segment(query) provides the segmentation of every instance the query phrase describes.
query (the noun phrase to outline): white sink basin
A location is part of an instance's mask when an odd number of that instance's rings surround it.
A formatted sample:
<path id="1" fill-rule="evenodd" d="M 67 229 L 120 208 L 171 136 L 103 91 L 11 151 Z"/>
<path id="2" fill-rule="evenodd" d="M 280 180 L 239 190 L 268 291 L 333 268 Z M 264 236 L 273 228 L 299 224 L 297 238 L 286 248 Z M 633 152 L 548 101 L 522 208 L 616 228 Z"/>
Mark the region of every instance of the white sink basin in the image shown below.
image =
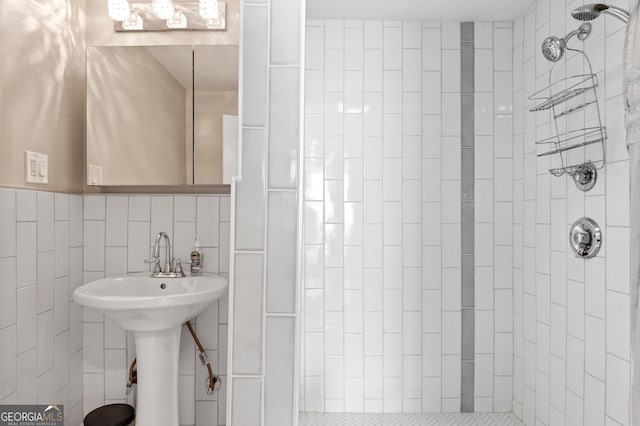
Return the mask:
<path id="1" fill-rule="evenodd" d="M 76 289 L 73 294 L 73 299 L 78 304 L 98 310 L 117 322 L 123 328 L 134 331 L 143 331 L 164 330 L 181 324 L 203 312 L 209 304 L 218 299 L 226 292 L 228 284 L 225 278 L 211 273 L 196 277 L 172 278 L 152 278 L 146 274 L 106 278 L 91 282 Z"/>
<path id="2" fill-rule="evenodd" d="M 73 298 L 76 303 L 100 311 L 124 328 L 134 332 L 137 362 L 137 383 L 136 426 L 175 426 L 179 424 L 178 405 L 178 366 L 181 328 L 183 323 L 201 313 L 214 301 L 222 296 L 227 289 L 228 284 L 226 279 L 217 275 L 207 274 L 197 277 L 171 278 L 151 278 L 146 274 L 101 279 L 81 286 L 74 291 Z M 207 324 L 198 324 L 198 327 L 207 327 Z"/>

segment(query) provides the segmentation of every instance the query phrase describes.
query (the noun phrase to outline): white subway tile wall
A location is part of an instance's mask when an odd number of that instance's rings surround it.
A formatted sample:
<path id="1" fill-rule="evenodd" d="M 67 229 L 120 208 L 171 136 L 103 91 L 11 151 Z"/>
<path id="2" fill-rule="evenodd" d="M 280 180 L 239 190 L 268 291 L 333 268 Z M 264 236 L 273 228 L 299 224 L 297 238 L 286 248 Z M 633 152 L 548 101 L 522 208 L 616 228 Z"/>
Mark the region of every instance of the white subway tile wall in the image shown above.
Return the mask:
<path id="1" fill-rule="evenodd" d="M 172 242 L 175 258 L 189 259 L 196 233 L 200 239 L 205 272 L 217 273 L 228 278 L 230 225 L 229 221 L 230 197 L 223 195 L 85 195 L 84 200 L 84 283 L 99 278 L 149 270 L 149 266 L 143 262 L 150 257 L 156 233 L 166 231 Z M 185 326 L 182 331 L 179 369 L 180 425 L 226 425 L 226 379 L 228 296 L 224 295 L 193 321 L 214 371 L 222 380 L 222 388 L 207 396 L 205 381 L 208 372 L 197 359 L 197 352 L 194 341 Z M 104 404 L 122 402 L 133 402 L 134 391 L 127 395 L 127 383 L 129 367 L 136 353 L 132 335 L 105 317 L 88 308 L 84 308 L 82 336 L 84 351 L 84 414 Z M 58 326 L 56 309 L 56 321 L 49 322 Z M 76 317 L 82 319 L 80 311 Z"/>
<path id="2" fill-rule="evenodd" d="M 82 284 L 82 267 L 83 249 L 81 236 L 83 232 L 83 196 L 18 189 L 0 189 L 0 265 L 3 275 L 0 287 L 0 357 L 4 365 L 0 372 L 0 404 L 56 403 L 65 405 L 65 424 L 81 424 L 83 411 L 82 372 L 82 320 L 80 307 L 71 301 L 71 294 L 76 287 Z"/>
<path id="3" fill-rule="evenodd" d="M 513 373 L 513 309 L 512 250 L 513 238 L 511 230 L 513 203 L 512 94 L 512 51 L 511 44 L 513 28 L 512 22 L 475 22 L 475 143 L 475 256 L 475 412 L 503 412 L 512 410 L 512 392 L 510 384 Z"/>
<path id="4" fill-rule="evenodd" d="M 429 412 L 460 411 L 461 355 L 461 225 L 460 22 L 307 20 L 306 30 L 304 248 L 304 271 L 300 411 L 375 412 Z M 481 306 L 476 322 L 483 326 L 476 337 L 490 368 L 477 372 L 476 380 L 487 378 L 476 404 L 488 411 L 511 411 L 511 362 L 493 368 L 493 364 L 512 356 L 511 327 L 502 322 L 511 321 L 511 231 L 511 213 L 511 187 L 501 176 L 511 176 L 511 87 L 507 87 L 499 105 L 494 108 L 493 81 L 510 77 L 511 67 L 511 23 L 483 23 L 478 31 L 487 33 L 476 51 L 488 54 L 488 87 L 475 90 L 488 100 L 477 108 L 490 113 L 488 130 L 481 133 L 487 142 L 478 149 L 486 160 L 476 167 L 490 170 L 475 181 L 478 187 L 487 187 L 475 200 L 490 213 L 477 216 L 476 252 L 482 268 L 476 275 L 485 277 L 486 289 L 475 295 L 491 302 Z M 501 246 L 495 246 L 496 256 L 509 253 L 494 264 L 494 219 Z M 494 182 L 502 209 L 493 207 L 494 167 L 500 179 Z M 493 46 L 508 46 L 507 53 L 494 55 Z M 494 286 L 494 265 L 502 281 Z M 494 296 L 505 305 L 494 311 Z"/>
<path id="5" fill-rule="evenodd" d="M 243 28 L 243 59 L 241 66 L 243 97 L 241 116 L 242 138 L 241 178 L 232 185 L 233 218 L 232 223 L 235 234 L 231 244 L 231 273 L 229 325 L 230 366 L 228 424 L 253 426 L 259 424 L 274 426 L 293 424 L 297 411 L 295 392 L 298 360 L 297 315 L 300 294 L 297 289 L 298 277 L 300 182 L 300 112 L 302 93 L 301 47 L 304 9 L 304 2 L 297 0 L 251 0 L 242 4 Z M 342 220 L 345 210 L 337 209 L 327 213 L 333 216 L 331 244 L 327 244 L 326 265 L 341 259 L 331 250 L 343 242 Z M 307 186 L 308 195 L 319 200 L 323 199 L 325 191 L 333 197 L 344 197 L 341 188 L 325 188 L 321 179 Z M 341 112 L 335 110 L 336 125 Z M 324 164 L 317 163 L 315 167 L 322 171 Z M 323 238 L 322 234 L 316 233 L 315 238 Z M 312 97 L 319 93 L 310 91 Z M 343 107 L 348 107 L 345 97 Z"/>
<path id="6" fill-rule="evenodd" d="M 629 379 L 630 375 L 628 245 L 629 235 L 628 160 L 625 148 L 621 88 L 623 26 L 613 18 L 592 20 L 593 32 L 584 43 L 570 44 L 579 48 L 584 46 L 600 84 L 598 91 L 601 112 L 609 137 L 606 142 L 607 164 L 599 173 L 598 183 L 590 192 L 582 193 L 567 177 L 554 178 L 547 171 L 549 162 L 537 159 L 535 141 L 548 136 L 552 117 L 544 113 L 531 113 L 527 110 L 533 103 L 526 98 L 548 84 L 550 66 L 539 50 L 540 42 L 548 35 L 560 36 L 578 27 L 579 23 L 571 18 L 570 13 L 579 3 L 560 0 L 539 0 L 513 23 L 513 28 L 513 271 L 513 411 L 526 425 L 577 424 L 612 424 L 629 425 Z M 604 229 L 604 246 L 597 257 L 586 261 L 577 259 L 567 245 L 566 238 L 569 225 L 582 216 L 592 217 Z M 583 72 L 583 62 L 570 52 L 553 70 L 552 78 L 562 78 L 566 74 Z M 572 117 L 574 126 L 582 126 L 587 122 L 583 113 Z"/>

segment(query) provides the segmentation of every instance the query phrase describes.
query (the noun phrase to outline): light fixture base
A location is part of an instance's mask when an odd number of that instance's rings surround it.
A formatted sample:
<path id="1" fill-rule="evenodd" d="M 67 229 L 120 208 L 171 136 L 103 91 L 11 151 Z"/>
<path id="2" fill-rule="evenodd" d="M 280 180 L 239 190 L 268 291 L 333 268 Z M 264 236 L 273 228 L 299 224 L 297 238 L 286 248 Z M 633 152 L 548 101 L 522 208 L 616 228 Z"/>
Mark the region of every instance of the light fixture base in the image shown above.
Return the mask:
<path id="1" fill-rule="evenodd" d="M 183 18 L 186 20 L 186 25 L 176 25 L 177 19 L 173 19 L 165 20 L 157 18 L 153 11 L 151 2 L 143 3 L 131 3 L 131 8 L 132 16 L 135 14 L 142 23 L 141 25 L 127 25 L 126 21 L 120 22 L 114 20 L 114 31 L 120 32 L 161 31 L 173 31 L 177 30 L 196 31 L 226 31 L 226 3 L 218 1 L 218 19 L 205 19 L 200 16 L 199 11 L 199 1 L 189 1 L 187 2 L 175 2 L 174 5 L 176 15 L 181 22 Z"/>

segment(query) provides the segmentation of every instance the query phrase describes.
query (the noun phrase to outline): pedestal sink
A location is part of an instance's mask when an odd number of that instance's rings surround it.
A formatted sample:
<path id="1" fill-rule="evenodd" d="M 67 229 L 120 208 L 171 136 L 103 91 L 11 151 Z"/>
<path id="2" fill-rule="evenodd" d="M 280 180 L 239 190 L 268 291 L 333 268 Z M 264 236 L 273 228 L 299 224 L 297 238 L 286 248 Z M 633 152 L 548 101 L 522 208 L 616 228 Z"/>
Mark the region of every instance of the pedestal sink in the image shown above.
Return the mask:
<path id="1" fill-rule="evenodd" d="M 102 279 L 85 284 L 74 291 L 73 298 L 76 303 L 100 311 L 124 328 L 133 331 L 136 348 L 138 381 L 137 391 L 136 426 L 175 426 L 179 425 L 178 414 L 178 365 L 181 325 L 204 311 L 210 303 L 218 299 L 226 292 L 228 284 L 225 278 L 211 273 L 196 277 L 170 278 L 152 278 L 147 275 L 132 275 Z"/>

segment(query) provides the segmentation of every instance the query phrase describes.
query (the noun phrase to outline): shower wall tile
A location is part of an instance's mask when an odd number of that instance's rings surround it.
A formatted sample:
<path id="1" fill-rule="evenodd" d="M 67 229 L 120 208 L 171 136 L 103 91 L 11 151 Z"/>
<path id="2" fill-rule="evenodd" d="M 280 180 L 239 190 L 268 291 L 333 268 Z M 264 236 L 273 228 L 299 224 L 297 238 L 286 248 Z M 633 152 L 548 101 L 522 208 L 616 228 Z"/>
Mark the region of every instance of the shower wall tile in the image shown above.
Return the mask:
<path id="1" fill-rule="evenodd" d="M 474 41 L 475 47 L 486 49 L 491 49 L 493 46 L 493 22 L 474 22 L 473 30 L 473 34 L 462 34 L 462 41 Z M 470 33 L 472 32 L 468 31 Z"/>
<path id="2" fill-rule="evenodd" d="M 255 214 L 263 214 L 266 202 L 266 176 L 265 163 L 267 133 L 263 130 L 251 130 L 243 130 L 243 157 L 242 161 L 243 167 L 243 181 L 238 184 L 236 200 L 237 224 L 235 228 L 236 249 L 241 250 L 260 250 L 264 248 L 264 214 L 261 218 L 255 217 Z M 237 206 L 246 207 L 240 210 Z"/>
<path id="3" fill-rule="evenodd" d="M 475 303 L 475 382 L 475 410 L 480 411 L 512 411 L 511 392 L 507 392 L 505 385 L 511 381 L 512 370 L 497 360 L 509 360 L 514 350 L 512 342 L 508 340 L 514 319 L 512 293 L 507 290 L 513 286 L 512 235 L 513 213 L 512 152 L 512 111 L 502 105 L 510 105 L 512 96 L 511 74 L 505 77 L 501 71 L 512 71 L 511 61 L 505 62 L 503 50 L 512 51 L 512 24 L 502 25 L 495 23 L 477 23 L 476 35 L 481 38 L 474 41 L 475 53 L 475 170 L 475 278 L 476 282 Z M 500 382 L 501 388 L 494 385 Z"/>
<path id="4" fill-rule="evenodd" d="M 629 382 L 630 366 L 628 362 L 619 359 L 611 355 L 607 355 L 607 370 L 608 374 L 605 393 L 606 397 L 606 415 L 615 421 L 626 424 L 628 421 L 629 406 L 628 402 Z M 615 384 L 617 380 L 618 385 Z"/>
<path id="5" fill-rule="evenodd" d="M 344 112 L 362 108 L 356 98 L 363 79 L 356 53 L 353 62 L 344 63 L 344 41 L 359 37 L 341 26 L 309 30 L 308 44 L 318 51 L 327 51 L 322 60 L 309 60 L 309 66 L 314 69 L 308 76 L 318 90 L 307 90 L 306 111 L 317 114 L 332 111 L 323 122 L 316 117 L 306 121 L 315 124 L 306 129 L 305 137 L 314 141 L 307 151 L 315 159 L 303 173 L 308 185 L 303 197 L 298 197 L 299 112 L 301 63 L 296 40 L 302 40 L 301 2 L 284 0 L 256 14 L 251 11 L 252 5 L 244 5 L 243 16 L 252 18 L 263 33 L 247 28 L 242 37 L 248 45 L 261 50 L 263 41 L 270 40 L 272 49 L 259 52 L 265 55 L 265 66 L 257 69 L 245 60 L 241 73 L 270 81 L 264 95 L 269 102 L 262 122 L 243 122 L 243 142 L 242 175 L 232 191 L 235 215 L 230 226 L 236 232 L 228 258 L 234 267 L 231 293 L 229 339 L 233 355 L 228 361 L 233 374 L 228 383 L 231 411 L 225 415 L 232 424 L 291 423 L 296 405 L 293 400 L 294 376 L 283 377 L 282 365 L 272 357 L 284 350 L 291 366 L 297 354 L 292 326 L 296 319 L 296 267 L 298 202 L 316 202 L 305 206 L 317 213 L 316 234 L 309 239 L 315 246 L 304 253 L 304 262 L 321 261 L 337 270 L 343 267 L 344 216 L 345 184 L 342 177 L 325 187 L 325 174 L 342 176 L 345 162 L 325 163 L 323 156 L 327 149 L 324 138 L 335 138 L 333 148 L 342 155 L 344 148 L 353 156 L 358 156 L 358 145 L 344 145 L 338 136 L 344 131 L 361 138 L 362 132 L 353 131 L 362 126 L 362 116 L 344 120 Z M 308 303 L 323 302 L 324 268 L 316 266 L 307 276 L 313 279 L 304 294 Z M 283 380 L 290 380 L 291 393 L 263 392 L 263 385 L 280 387 Z M 312 370 L 318 367 L 310 352 L 303 350 L 301 354 L 305 366 Z M 323 321 L 305 321 L 323 341 Z M 305 388 L 305 394 L 314 400 L 314 390 Z M 332 202 L 329 209 L 320 204 L 325 198 Z M 352 90 L 344 93 L 345 79 Z M 359 196 L 349 191 L 347 197 Z M 310 379 L 306 385 L 317 383 Z M 263 328 L 269 329 L 263 336 Z"/>
<path id="6" fill-rule="evenodd" d="M 292 366 L 295 362 L 295 325 L 294 318 L 288 318 L 268 317 L 266 327 L 267 338 L 266 355 L 265 396 L 265 425 L 274 425 L 293 424 L 294 411 L 284 408 L 289 406 L 293 400 L 294 394 L 294 376 Z"/>
<path id="7" fill-rule="evenodd" d="M 300 49 L 299 38 L 292 39 L 291 34 L 300 34 L 300 3 L 295 0 L 276 0 L 271 5 L 271 63 L 285 65 L 299 62 Z"/>
<path id="8" fill-rule="evenodd" d="M 84 309 L 84 323 L 80 323 L 83 317 L 81 307 L 71 303 L 68 310 L 57 308 L 65 297 L 70 300 L 73 290 L 80 284 L 99 278 L 135 272 L 148 272 L 150 267 L 143 261 L 150 257 L 156 232 L 165 231 L 171 236 L 175 258 L 187 259 L 193 247 L 194 233 L 199 235 L 205 271 L 228 275 L 228 248 L 222 247 L 229 242 L 229 195 L 143 195 L 69 196 L 69 235 L 74 228 L 84 229 L 85 241 L 91 241 L 89 248 L 75 247 L 69 238 L 69 276 L 57 277 L 55 281 L 55 319 L 52 324 L 58 332 L 69 322 L 68 345 L 72 351 L 69 366 L 71 403 L 83 402 L 81 414 L 107 403 L 133 401 L 126 394 L 126 373 L 135 354 L 133 339 L 118 325 L 89 309 Z M 195 348 L 187 331 L 181 338 L 186 345 L 181 352 L 180 385 L 185 391 L 181 393 L 181 409 L 186 423 L 193 424 L 196 418 L 203 418 L 202 410 L 211 411 L 211 405 L 195 404 L 198 398 L 211 399 L 217 413 L 225 413 L 225 385 L 212 396 L 205 396 L 201 366 L 195 363 Z M 218 352 L 226 349 L 227 304 L 228 300 L 226 296 L 213 304 L 201 315 L 194 320 L 194 324 L 216 373 L 226 382 L 226 369 L 220 365 Z M 73 368 L 75 355 L 84 366 L 84 375 L 81 368 Z M 84 278 L 73 278 L 75 268 L 84 273 Z M 225 415 L 219 416 L 215 424 L 226 424 Z M 74 390 L 74 383 L 85 383 L 84 389 Z M 55 340 L 58 345 L 66 340 L 60 340 L 63 334 L 57 334 Z M 80 378 L 74 378 L 74 371 L 79 371 Z M 83 197 L 85 217 L 82 221 Z M 61 382 L 56 371 L 56 383 Z M 56 225 L 66 222 L 56 220 Z"/>
<path id="9" fill-rule="evenodd" d="M 268 248 L 270 255 L 267 260 L 267 313 L 295 313 L 296 252 L 295 254 L 297 221 L 296 209 L 297 199 L 296 194 L 271 192 L 269 199 L 269 207 L 272 213 L 269 217 L 268 230 Z"/>
<path id="10" fill-rule="evenodd" d="M 461 115 L 460 96 L 459 94 L 449 93 L 443 93 L 442 98 L 442 134 L 445 136 L 456 136 L 461 135 L 461 124 L 460 119 Z"/>
<path id="11" fill-rule="evenodd" d="M 244 68 L 243 79 L 243 126 L 265 126 L 268 116 L 268 74 L 267 70 L 268 62 L 267 54 L 268 50 L 268 7 L 257 6 L 247 6 L 243 12 L 244 27 L 247 32 L 244 38 L 243 57 Z"/>
<path id="12" fill-rule="evenodd" d="M 584 261 L 576 259 L 566 243 L 558 235 L 565 234 L 569 225 L 582 216 L 594 217 L 603 228 L 610 247 L 627 247 L 629 233 L 627 159 L 623 144 L 624 132 L 620 108 L 622 47 L 624 34 L 619 23 L 612 20 L 593 20 L 595 35 L 585 42 L 585 49 L 600 79 L 600 111 L 606 115 L 607 134 L 620 136 L 609 138 L 607 145 L 607 161 L 593 190 L 583 194 L 565 177 L 555 178 L 546 172 L 550 162 L 535 157 L 535 141 L 550 134 L 549 115 L 542 113 L 533 114 L 528 111 L 531 103 L 526 97 L 545 86 L 550 67 L 537 48 L 544 36 L 568 33 L 576 24 L 569 16 L 575 5 L 556 0 L 539 1 L 523 15 L 514 21 L 512 51 L 495 55 L 494 67 L 505 78 L 511 70 L 513 79 L 513 120 L 495 124 L 493 132 L 504 136 L 511 126 L 513 134 L 513 316 L 514 357 L 513 398 L 514 411 L 520 418 L 546 423 L 569 420 L 581 424 L 617 423 L 629 424 L 628 337 L 628 310 L 621 307 L 628 305 L 628 250 L 602 251 L 596 258 Z M 583 72 L 583 64 L 568 56 L 567 61 L 554 69 L 552 77 L 562 78 L 566 74 Z M 570 125 L 580 128 L 590 123 L 582 114 L 571 118 Z M 508 96 L 496 93 L 495 108 L 507 107 Z M 495 148 L 508 155 L 507 146 L 497 140 Z M 538 372 L 534 377 L 530 365 L 535 359 Z M 510 58 L 513 62 L 512 70 L 505 68 Z"/>
<path id="13" fill-rule="evenodd" d="M 324 286 L 324 292 L 309 293 L 305 299 L 303 335 L 306 366 L 301 383 L 300 410 L 431 411 L 460 410 L 460 357 L 461 295 L 443 282 L 460 275 L 461 225 L 460 156 L 460 22 L 418 26 L 414 23 L 365 21 L 362 32 L 345 21 L 308 21 L 307 33 L 318 57 L 325 48 L 327 62 L 317 57 L 307 59 L 307 73 L 323 76 L 324 86 L 307 77 L 307 93 L 315 92 L 313 104 L 307 105 L 305 122 L 320 124 L 324 118 L 324 131 L 305 139 L 306 199 L 324 204 L 324 214 L 305 216 L 305 220 L 317 218 L 305 246 L 305 257 L 325 250 L 324 265 L 305 260 L 305 287 Z M 507 362 L 513 354 L 512 333 L 511 270 L 514 237 L 511 232 L 513 199 L 511 134 L 513 130 L 510 91 L 501 79 L 511 80 L 512 25 L 481 24 L 481 39 L 476 49 L 476 70 L 483 66 L 486 73 L 475 71 L 480 80 L 476 109 L 484 114 L 474 139 L 487 141 L 476 149 L 480 156 L 475 185 L 476 217 L 476 230 L 482 249 L 476 249 L 478 260 L 487 270 L 486 309 L 479 312 L 482 337 L 480 351 L 497 359 L 484 373 L 491 372 L 483 382 L 487 396 L 477 398 L 476 403 L 481 409 L 510 411 L 512 362 Z M 355 353 L 364 359 L 363 382 L 354 379 L 351 367 L 355 349 L 338 338 L 344 332 L 348 342 L 362 342 Z M 418 386 L 407 378 L 398 381 L 402 368 L 410 371 L 416 356 L 421 359 L 423 380 Z M 362 102 L 365 109 L 362 121 L 357 110 L 353 116 L 345 106 Z M 361 81 L 348 71 L 360 69 L 359 50 L 363 45 Z M 423 300 L 415 296 L 420 281 L 425 289 Z M 326 165 L 323 172 L 313 168 L 321 157 Z M 344 52 L 354 50 L 354 61 L 344 59 Z M 355 167 L 350 158 L 363 158 L 362 167 Z M 322 87 L 329 102 L 320 102 Z M 336 183 L 344 184 L 344 192 L 337 193 Z M 422 344 L 415 346 L 415 337 L 422 334 Z M 344 102 L 345 110 L 337 110 L 336 102 Z M 416 74 L 422 56 L 422 77 Z M 324 136 L 324 149 L 308 148 L 318 146 Z M 442 321 L 442 309 L 448 309 L 446 321 Z M 498 46 L 509 54 L 494 53 Z M 376 382 L 386 390 L 375 392 Z M 414 256 L 422 244 L 422 256 Z M 381 367 L 386 378 L 377 377 Z M 494 86 L 501 89 L 494 99 Z M 344 239 L 334 233 L 344 231 Z M 419 322 L 415 314 L 423 311 Z M 319 366 L 330 365 L 327 372 Z"/>
<path id="14" fill-rule="evenodd" d="M 239 336 L 234 338 L 234 374 L 260 374 L 261 370 L 262 314 L 262 284 L 263 256 L 256 254 L 248 254 L 236 257 L 236 275 L 235 290 L 237 298 L 243 302 L 233 307 L 238 317 L 234 323 Z"/>
<path id="15" fill-rule="evenodd" d="M 271 72 L 270 78 L 269 135 L 270 144 L 268 153 L 269 161 L 269 188 L 294 188 L 297 184 L 297 163 L 298 137 L 299 129 L 297 120 L 290 120 L 299 113 L 298 90 L 299 69 L 295 66 L 285 68 L 274 68 Z M 275 16 L 276 11 L 272 9 L 272 15 Z M 290 20 L 297 23 L 295 19 Z"/>
<path id="16" fill-rule="evenodd" d="M 262 394 L 261 385 L 261 379 L 235 378 L 233 382 L 233 390 L 235 393 L 233 396 L 234 401 L 242 400 L 244 404 L 238 404 L 234 405 L 231 413 L 231 420 L 233 425 L 248 426 L 255 425 L 261 423 L 262 413 L 261 406 Z"/>
<path id="17" fill-rule="evenodd" d="M 304 100 L 305 104 L 305 111 L 309 111 L 309 113 L 319 113 L 322 109 L 324 80 L 324 76 L 323 72 L 310 68 L 306 77 L 307 79 L 316 83 L 305 90 Z"/>
<path id="18" fill-rule="evenodd" d="M 476 43 L 475 62 L 475 88 L 477 91 L 488 92 L 492 92 L 494 80 L 493 75 L 493 55 L 494 51 L 490 48 L 482 48 Z M 488 24 L 492 27 L 492 24 Z"/>
<path id="19" fill-rule="evenodd" d="M 461 88 L 460 83 L 461 79 L 460 76 L 461 72 L 460 67 L 460 49 L 459 45 L 456 49 L 444 50 L 442 52 L 442 92 L 447 92 L 460 93 Z"/>
<path id="20" fill-rule="evenodd" d="M 344 100 L 345 109 L 338 116 L 333 102 L 312 105 L 313 111 L 306 110 L 305 122 L 324 120 L 324 150 L 306 150 L 305 176 L 319 181 L 306 179 L 307 195 L 314 186 L 325 188 L 324 195 L 312 198 L 323 205 L 324 217 L 307 207 L 305 220 L 324 220 L 324 239 L 312 238 L 306 241 L 305 253 L 310 254 L 325 246 L 324 271 L 316 271 L 317 266 L 305 261 L 305 286 L 316 288 L 316 276 L 323 275 L 324 298 L 306 297 L 304 309 L 305 362 L 309 368 L 310 356 L 316 366 L 329 365 L 329 370 L 305 368 L 300 405 L 301 410 L 323 409 L 329 411 L 420 411 L 430 406 L 442 407 L 440 389 L 423 396 L 421 380 L 402 376 L 403 368 L 420 376 L 423 354 L 422 340 L 440 342 L 441 292 L 433 292 L 436 299 L 427 298 L 423 305 L 420 293 L 424 277 L 429 279 L 428 288 L 440 289 L 442 217 L 459 226 L 459 201 L 456 215 L 454 193 L 443 216 L 441 200 L 441 170 L 445 170 L 451 186 L 459 188 L 460 173 L 456 173 L 455 149 L 451 154 L 446 167 L 441 166 L 441 122 L 451 135 L 459 134 L 459 108 L 454 94 L 460 91 L 460 43 L 445 51 L 441 50 L 441 28 L 407 21 L 364 21 L 362 26 L 352 26 L 348 21 L 307 21 L 307 34 L 331 33 L 330 43 L 325 35 L 324 46 L 314 41 L 315 51 L 329 60 L 310 59 L 307 64 L 307 73 L 325 70 L 325 98 Z M 420 312 L 435 301 L 433 322 L 423 326 L 424 319 Z M 324 176 L 313 172 L 318 156 L 324 157 Z M 429 359 L 440 360 L 442 356 L 439 343 L 428 355 Z M 421 373 L 438 376 L 437 385 L 442 386 L 440 368 Z M 423 258 L 435 266 L 425 275 Z M 311 236 L 320 234 L 319 222 L 313 224 Z M 452 23 L 447 29 L 459 32 L 459 23 Z M 446 70 L 444 90 L 440 70 L 443 66 Z M 426 213 L 431 227 L 423 227 Z M 443 102 L 442 91 L 452 95 Z M 307 92 L 314 83 L 307 77 Z M 342 229 L 344 239 L 333 232 Z M 350 70 L 363 70 L 361 77 Z M 421 335 L 432 329 L 439 333 Z M 337 185 L 344 185 L 344 192 L 339 191 Z"/>

